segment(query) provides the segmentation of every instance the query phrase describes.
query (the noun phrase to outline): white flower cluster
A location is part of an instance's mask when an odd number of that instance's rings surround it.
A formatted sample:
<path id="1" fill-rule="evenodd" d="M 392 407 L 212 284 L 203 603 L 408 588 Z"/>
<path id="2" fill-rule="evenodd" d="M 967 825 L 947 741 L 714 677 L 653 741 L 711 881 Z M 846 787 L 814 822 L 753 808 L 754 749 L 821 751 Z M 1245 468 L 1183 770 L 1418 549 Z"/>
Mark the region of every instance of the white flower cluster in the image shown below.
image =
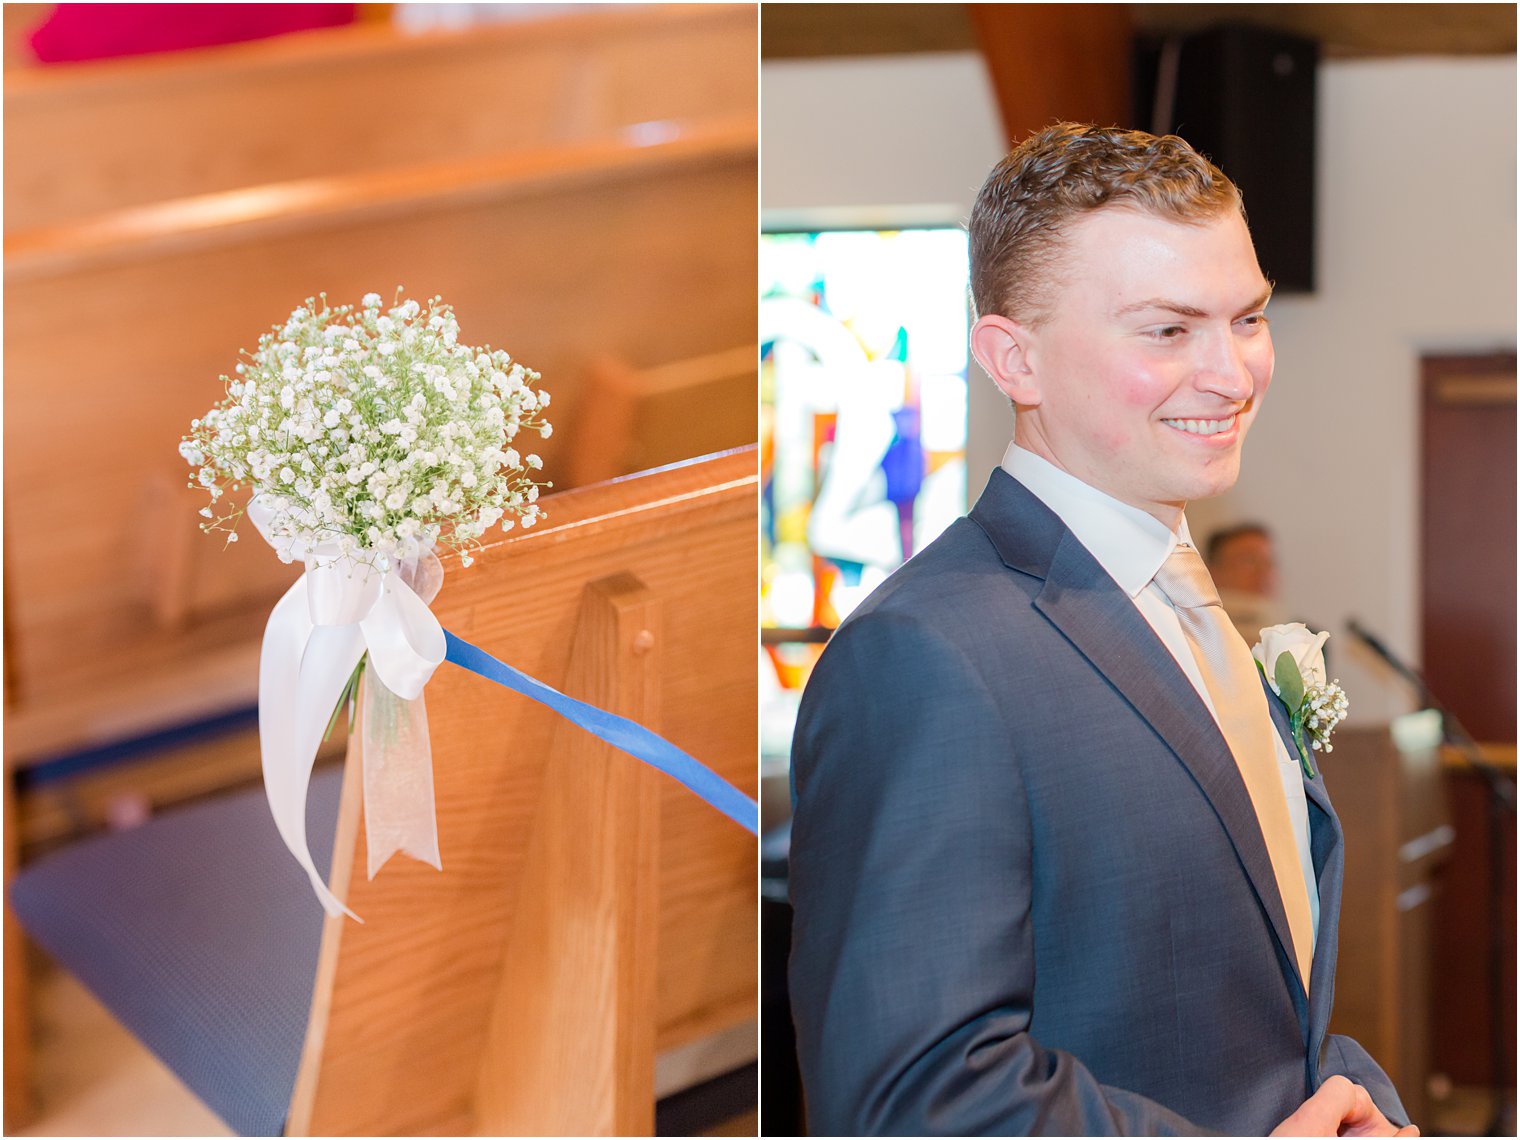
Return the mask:
<path id="1" fill-rule="evenodd" d="M 1332 731 L 1347 717 L 1348 699 L 1336 680 L 1322 685 L 1313 685 L 1306 690 L 1303 707 L 1305 711 L 1304 724 L 1309 731 L 1312 749 L 1328 753 L 1334 750 L 1329 742 Z"/>
<path id="2" fill-rule="evenodd" d="M 329 307 L 324 293 L 294 310 L 287 321 L 264 335 L 233 378 L 222 377 L 228 397 L 191 426 L 179 452 L 198 471 L 192 484 L 210 492 L 203 531 L 225 530 L 231 543 L 245 506 L 235 505 L 219 518 L 215 509 L 228 491 L 246 485 L 274 517 L 269 529 L 282 556 L 323 545 L 383 570 L 439 544 L 462 551 L 465 566 L 490 527 L 532 526 L 541 516 L 538 455 L 521 453 L 511 444 L 524 429 L 548 438 L 552 428 L 541 416 L 551 397 L 535 387 L 540 377 L 501 351 L 464 345 L 452 309 L 435 296 L 424 309 L 414 300 L 401 301 L 398 289 L 395 306 L 383 311 L 379 294 L 366 294 L 360 307 Z"/>

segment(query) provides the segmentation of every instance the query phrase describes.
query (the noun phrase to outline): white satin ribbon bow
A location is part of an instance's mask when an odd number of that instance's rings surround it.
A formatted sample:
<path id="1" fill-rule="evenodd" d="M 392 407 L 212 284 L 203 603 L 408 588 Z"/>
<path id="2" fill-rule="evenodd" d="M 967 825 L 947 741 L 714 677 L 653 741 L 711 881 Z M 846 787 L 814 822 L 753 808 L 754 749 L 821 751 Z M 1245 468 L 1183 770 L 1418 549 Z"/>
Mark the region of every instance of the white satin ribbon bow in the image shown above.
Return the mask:
<path id="1" fill-rule="evenodd" d="M 430 549 L 383 572 L 354 556 L 343 556 L 336 542 L 311 545 L 272 533 L 274 512 L 256 497 L 248 508 L 248 515 L 269 545 L 305 563 L 306 571 L 277 603 L 266 626 L 260 659 L 259 722 L 263 777 L 271 812 L 284 842 L 306 872 L 327 914 L 357 917 L 331 893 L 313 864 L 306 835 L 306 803 L 312 767 L 334 708 L 358 662 L 369 653 L 362 714 L 365 814 L 370 878 L 394 851 L 403 851 L 441 870 L 434 807 L 430 748 L 422 692 L 445 655 L 445 634 L 428 606 L 441 584 L 442 567 Z"/>

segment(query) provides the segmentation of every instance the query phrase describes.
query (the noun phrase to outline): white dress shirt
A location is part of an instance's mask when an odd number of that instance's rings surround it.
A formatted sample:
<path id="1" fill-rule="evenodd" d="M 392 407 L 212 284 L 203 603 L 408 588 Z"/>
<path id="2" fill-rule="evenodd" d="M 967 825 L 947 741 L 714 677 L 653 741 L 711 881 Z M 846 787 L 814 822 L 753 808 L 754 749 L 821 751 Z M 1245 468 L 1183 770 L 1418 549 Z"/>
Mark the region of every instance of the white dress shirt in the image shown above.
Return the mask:
<path id="1" fill-rule="evenodd" d="M 1176 534 L 1147 512 L 1123 503 L 1087 484 L 1031 452 L 1011 442 L 1001 467 L 1052 510 L 1132 601 L 1179 665 L 1217 722 L 1217 713 L 1173 606 L 1153 578 L 1179 542 L 1193 546 L 1185 515 Z M 1308 812 L 1299 760 L 1290 753 L 1274 725 L 1273 735 L 1278 764 L 1308 896 L 1312 928 L 1317 939 L 1320 907 L 1310 848 Z"/>

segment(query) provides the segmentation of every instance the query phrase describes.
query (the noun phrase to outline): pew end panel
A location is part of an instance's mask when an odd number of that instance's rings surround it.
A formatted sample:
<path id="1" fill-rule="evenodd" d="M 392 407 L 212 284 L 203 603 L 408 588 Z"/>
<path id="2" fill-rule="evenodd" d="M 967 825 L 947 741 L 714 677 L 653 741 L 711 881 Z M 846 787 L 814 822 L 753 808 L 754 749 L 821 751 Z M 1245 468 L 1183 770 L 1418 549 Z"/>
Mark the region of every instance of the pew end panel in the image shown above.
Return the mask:
<path id="1" fill-rule="evenodd" d="M 346 792 L 338 829 L 334 889 L 366 922 L 327 919 L 307 1041 L 290 1117 L 290 1134 L 630 1134 L 652 1130 L 654 1053 L 755 1016 L 755 839 L 667 778 L 582 733 L 532 702 L 446 663 L 428 686 L 443 874 L 413 860 L 395 859 L 371 882 L 350 869 L 364 858 L 357 791 Z M 638 718 L 751 795 L 755 790 L 756 449 L 751 448 L 547 498 L 548 522 L 532 532 L 488 548 L 468 571 L 452 565 L 434 608 L 445 628 L 552 685 Z M 352 751 L 347 780 L 358 782 Z"/>
<path id="2" fill-rule="evenodd" d="M 480 1135 L 653 1135 L 659 807 L 657 774 L 564 722 L 556 728 L 506 949 L 477 1084 L 475 1128 Z M 566 688 L 568 693 L 658 730 L 660 602 L 631 575 L 622 574 L 587 585 L 577 621 Z"/>

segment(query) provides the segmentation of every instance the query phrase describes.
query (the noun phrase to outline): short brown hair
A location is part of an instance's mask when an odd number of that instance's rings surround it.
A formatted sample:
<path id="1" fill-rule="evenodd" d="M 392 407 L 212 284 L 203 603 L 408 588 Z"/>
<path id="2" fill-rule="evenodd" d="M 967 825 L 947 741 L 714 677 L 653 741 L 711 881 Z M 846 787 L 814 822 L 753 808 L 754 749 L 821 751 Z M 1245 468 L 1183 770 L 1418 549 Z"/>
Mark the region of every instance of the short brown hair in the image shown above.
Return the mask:
<path id="1" fill-rule="evenodd" d="M 1212 219 L 1232 208 L 1244 213 L 1238 189 L 1217 167 L 1177 135 L 1159 137 L 1143 132 L 1059 122 L 1026 138 L 992 170 L 978 194 L 969 222 L 971 281 L 977 314 L 997 313 L 1034 324 L 1049 316 L 1042 294 L 1049 292 L 1051 271 L 1063 245 L 1064 227 L 1083 214 L 1112 204 L 1129 206 L 1175 220 L 1195 223 Z"/>
<path id="2" fill-rule="evenodd" d="M 1210 566 L 1216 565 L 1226 545 L 1238 538 L 1249 536 L 1259 536 L 1271 542 L 1272 536 L 1270 530 L 1263 524 L 1255 522 L 1244 522 L 1212 532 L 1205 545 L 1204 556 L 1205 563 Z"/>

